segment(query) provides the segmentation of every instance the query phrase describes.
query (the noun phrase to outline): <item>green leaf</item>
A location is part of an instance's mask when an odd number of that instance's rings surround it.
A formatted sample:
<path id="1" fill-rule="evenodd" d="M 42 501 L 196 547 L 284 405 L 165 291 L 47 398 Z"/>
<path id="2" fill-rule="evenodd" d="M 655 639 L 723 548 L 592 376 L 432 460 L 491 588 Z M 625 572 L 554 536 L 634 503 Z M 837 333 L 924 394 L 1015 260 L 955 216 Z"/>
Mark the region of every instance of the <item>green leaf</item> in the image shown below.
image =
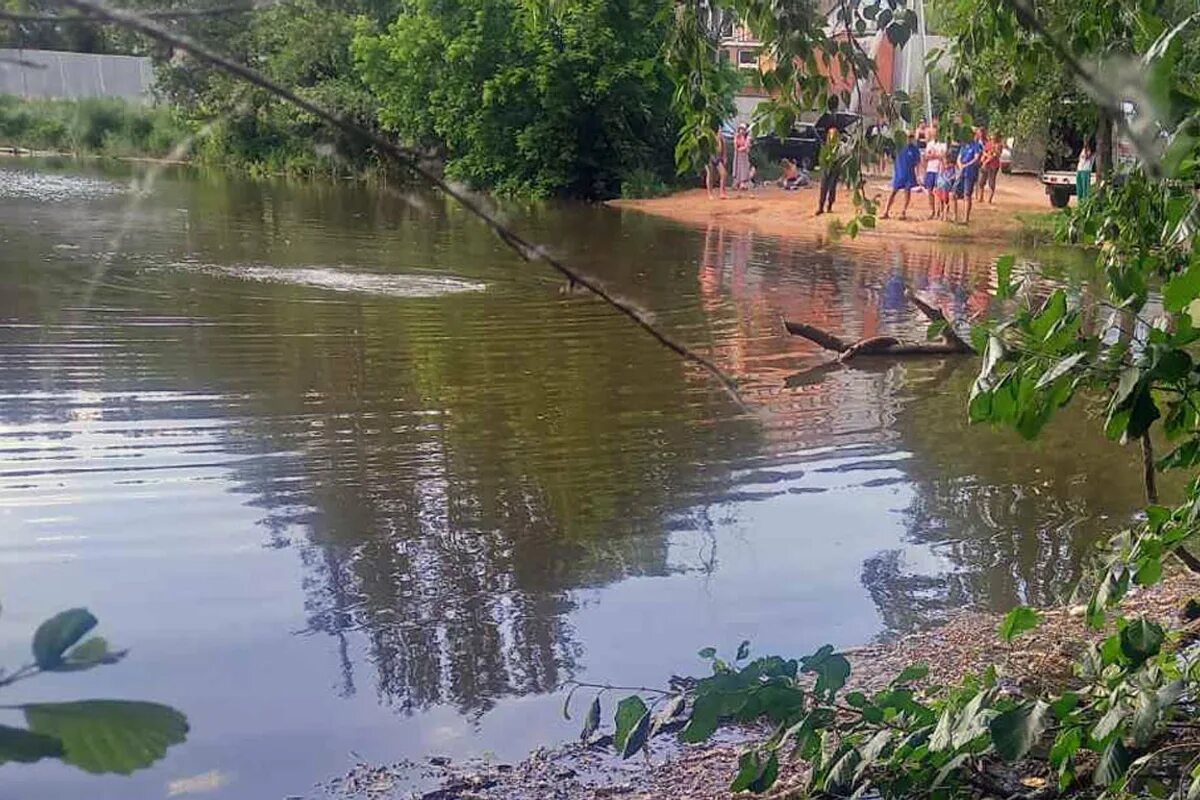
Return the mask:
<path id="1" fill-rule="evenodd" d="M 56 738 L 23 729 L 0 725 L 0 764 L 11 762 L 32 763 L 44 758 L 57 758 L 62 756 L 64 751 L 62 742 Z"/>
<path id="2" fill-rule="evenodd" d="M 812 655 L 801 659 L 801 672 L 817 674 L 817 679 L 813 690 L 818 694 L 823 694 L 831 696 L 844 686 L 851 672 L 851 667 L 848 660 L 841 653 L 834 653 L 832 645 L 825 645 Z"/>
<path id="3" fill-rule="evenodd" d="M 614 739 L 614 745 L 618 752 L 623 752 L 628 737 L 635 726 L 647 712 L 647 707 L 643 700 L 636 694 L 625 698 L 620 701 L 614 715 L 615 726 Z"/>
<path id="4" fill-rule="evenodd" d="M 715 732 L 721 716 L 720 712 L 722 704 L 721 697 L 716 694 L 705 694 L 697 698 L 693 706 L 692 716 L 687 724 L 680 733 L 680 739 L 685 742 L 694 743 L 705 741 Z"/>
<path id="5" fill-rule="evenodd" d="M 999 627 L 999 634 L 1005 642 L 1010 642 L 1023 633 L 1036 628 L 1041 622 L 1041 615 L 1033 609 L 1023 606 L 1018 606 L 1005 615 Z"/>
<path id="6" fill-rule="evenodd" d="M 1072 370 L 1087 354 L 1086 352 L 1080 352 L 1064 357 L 1056 363 L 1039 378 L 1035 387 L 1037 390 L 1041 390 Z"/>
<path id="7" fill-rule="evenodd" d="M 1046 727 L 1049 708 L 1047 704 L 1039 700 L 1032 703 L 1023 703 L 991 720 L 989 727 L 997 753 L 1006 760 L 1015 761 L 1023 758 L 1040 738 Z"/>
<path id="8" fill-rule="evenodd" d="M 767 754 L 758 749 L 752 749 L 742 753 L 739 757 L 739 769 L 730 787 L 731 792 L 748 791 L 755 793 L 760 793 L 770 788 L 774 783 L 778 774 L 778 758 L 775 752 Z"/>
<path id="9" fill-rule="evenodd" d="M 1015 262 L 1015 256 L 1011 254 L 1007 254 L 998 258 L 996 263 L 997 283 L 997 290 L 996 297 L 999 299 L 1006 299 L 1012 296 L 1013 291 L 1012 278 L 1012 273 Z"/>
<path id="10" fill-rule="evenodd" d="M 970 757 L 970 753 L 958 753 L 945 764 L 940 769 L 934 779 L 931 788 L 936 788 L 942 785 L 951 774 L 961 768 L 967 761 Z"/>
<path id="11" fill-rule="evenodd" d="M 906 667 L 891 681 L 890 685 L 893 686 L 910 683 L 924 679 L 930 672 L 928 665 L 922 664 L 914 664 Z"/>
<path id="12" fill-rule="evenodd" d="M 1101 756 L 1093 774 L 1093 783 L 1099 787 L 1106 787 L 1121 779 L 1127 773 L 1131 760 L 1130 754 L 1121 739 L 1117 737 L 1106 747 Z"/>
<path id="13" fill-rule="evenodd" d="M 1092 738 L 1099 742 L 1103 742 L 1109 739 L 1113 732 L 1117 730 L 1127 713 L 1121 705 L 1113 705 L 1097 723 L 1092 731 Z"/>
<path id="14" fill-rule="evenodd" d="M 649 710 L 637 720 L 621 748 L 622 759 L 627 759 L 643 748 L 647 742 L 651 725 L 651 715 Z"/>
<path id="15" fill-rule="evenodd" d="M 1078 706 L 1079 700 L 1079 695 L 1073 692 L 1064 692 L 1058 699 L 1051 703 L 1052 711 L 1059 720 L 1065 720 L 1070 713 Z"/>
<path id="16" fill-rule="evenodd" d="M 685 705 L 685 697 L 682 693 L 672 697 L 654 719 L 650 732 L 649 737 L 652 738 L 658 733 L 662 726 L 678 717 Z"/>
<path id="17" fill-rule="evenodd" d="M 1193 263 L 1184 271 L 1173 276 L 1166 284 L 1162 291 L 1163 304 L 1168 311 L 1181 312 L 1195 300 L 1200 294 L 1200 264 Z"/>
<path id="18" fill-rule="evenodd" d="M 586 743 L 599 727 L 601 712 L 601 702 L 598 694 L 593 700 L 591 704 L 582 729 L 580 739 Z"/>
<path id="19" fill-rule="evenodd" d="M 67 653 L 63 663 L 58 667 L 56 671 L 76 671 L 89 669 L 95 666 L 118 663 L 129 651 L 110 651 L 107 641 L 102 637 L 97 636 L 86 640 L 72 649 Z"/>
<path id="20" fill-rule="evenodd" d="M 1057 768 L 1061 768 L 1069 759 L 1073 758 L 1082 745 L 1084 737 L 1082 729 L 1075 727 L 1061 730 L 1056 737 L 1049 754 L 1050 763 Z"/>
<path id="21" fill-rule="evenodd" d="M 712 647 L 707 647 L 702 649 L 698 653 L 699 657 L 703 659 L 711 659 L 715 657 L 716 653 L 716 648 Z"/>
<path id="22" fill-rule="evenodd" d="M 1128 622 L 1120 633 L 1120 641 L 1122 653 L 1136 665 L 1140 665 L 1158 653 L 1166 635 L 1162 627 L 1143 618 L 1138 618 Z"/>
<path id="23" fill-rule="evenodd" d="M 955 716 L 953 708 L 947 708 L 942 711 L 929 742 L 929 751 L 936 752 L 948 749 L 951 745 L 954 728 Z"/>
<path id="24" fill-rule="evenodd" d="M 1194 467 L 1200 464 L 1200 439 L 1194 438 L 1185 442 L 1166 456 L 1159 460 L 1156 466 L 1161 471 L 1173 469 L 1186 469 Z"/>
<path id="25" fill-rule="evenodd" d="M 737 650 L 735 660 L 737 661 L 741 661 L 747 658 L 750 652 L 750 640 L 743 640 L 740 644 Z"/>
<path id="26" fill-rule="evenodd" d="M 156 703 L 112 700 L 89 700 L 64 703 L 30 704 L 22 706 L 27 723 L 32 731 L 59 739 L 64 747 L 63 761 L 89 772 L 127 774 L 150 765 L 162 758 L 169 747 L 184 741 L 189 729 L 186 717 L 176 709 Z"/>
<path id="27" fill-rule="evenodd" d="M 99 622 L 92 614 L 82 607 L 62 612 L 42 623 L 35 632 L 32 644 L 32 649 L 36 665 L 45 670 L 52 670 L 61 665 L 65 651 L 81 640 Z"/>
<path id="28" fill-rule="evenodd" d="M 932 321 L 926 330 L 926 340 L 931 341 L 937 339 L 942 336 L 948 327 L 948 321 L 944 319 Z"/>

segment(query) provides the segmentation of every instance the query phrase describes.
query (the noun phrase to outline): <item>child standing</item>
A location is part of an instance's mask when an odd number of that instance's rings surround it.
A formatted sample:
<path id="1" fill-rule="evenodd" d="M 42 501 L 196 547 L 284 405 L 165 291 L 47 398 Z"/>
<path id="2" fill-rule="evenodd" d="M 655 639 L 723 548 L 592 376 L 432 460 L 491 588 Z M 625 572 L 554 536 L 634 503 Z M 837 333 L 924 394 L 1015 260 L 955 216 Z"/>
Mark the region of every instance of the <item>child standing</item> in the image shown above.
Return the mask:
<path id="1" fill-rule="evenodd" d="M 948 219 L 951 195 L 957 180 L 957 172 L 955 162 L 947 158 L 942 163 L 940 172 L 938 173 L 935 190 L 935 217 L 943 220 Z M 957 223 L 957 214 L 955 219 Z"/>

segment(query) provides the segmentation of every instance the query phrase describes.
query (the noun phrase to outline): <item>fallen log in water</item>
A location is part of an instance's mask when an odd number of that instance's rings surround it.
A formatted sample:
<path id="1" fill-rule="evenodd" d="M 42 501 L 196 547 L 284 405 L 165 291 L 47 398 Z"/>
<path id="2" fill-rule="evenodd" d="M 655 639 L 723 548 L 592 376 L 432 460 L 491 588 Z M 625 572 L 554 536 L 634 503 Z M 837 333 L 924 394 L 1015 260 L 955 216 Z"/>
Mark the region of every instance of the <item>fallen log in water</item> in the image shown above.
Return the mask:
<path id="1" fill-rule="evenodd" d="M 891 336 L 872 337 L 850 343 L 831 333 L 804 323 L 785 320 L 784 325 L 790 334 L 803 337 L 824 348 L 838 353 L 841 363 L 862 356 L 880 356 L 897 357 L 920 356 L 971 355 L 976 351 L 955 332 L 943 312 L 910 292 L 908 298 L 930 321 L 941 325 L 940 342 L 905 343 Z"/>

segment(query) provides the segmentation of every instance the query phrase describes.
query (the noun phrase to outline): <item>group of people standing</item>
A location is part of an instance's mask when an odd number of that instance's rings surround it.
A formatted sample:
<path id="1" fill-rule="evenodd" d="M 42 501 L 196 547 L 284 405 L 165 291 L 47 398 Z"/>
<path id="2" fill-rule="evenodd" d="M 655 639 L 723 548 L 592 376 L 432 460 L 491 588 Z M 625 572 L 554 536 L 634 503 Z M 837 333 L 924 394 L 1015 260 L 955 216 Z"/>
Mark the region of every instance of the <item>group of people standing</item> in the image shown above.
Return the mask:
<path id="1" fill-rule="evenodd" d="M 922 124 L 907 133 L 907 143 L 895 153 L 892 186 L 882 218 L 888 219 L 898 195 L 904 194 L 899 218 L 906 220 L 913 190 L 920 188 L 929 197 L 929 219 L 960 220 L 960 201 L 965 201 L 965 212 L 960 221 L 968 225 L 975 202 L 994 201 L 1003 145 L 998 132 L 989 138 L 984 128 L 974 128 L 972 138 L 965 142 L 939 138 L 938 124 Z M 821 175 L 817 216 L 832 210 L 850 153 L 850 146 L 836 126 L 827 130 L 818 158 Z M 733 174 L 731 183 L 735 191 L 748 189 L 754 182 L 754 169 L 749 159 L 753 142 L 747 124 L 737 126 L 733 141 Z M 714 196 L 715 184 L 719 184 L 720 198 L 727 198 L 727 148 L 724 131 L 716 130 L 716 150 L 706 168 L 706 185 L 710 199 Z M 792 190 L 807 185 L 807 175 L 786 159 L 780 186 Z"/>
<path id="2" fill-rule="evenodd" d="M 1003 147 L 999 134 L 995 133 L 989 138 L 984 128 L 974 128 L 972 138 L 964 143 L 939 138 L 937 125 L 923 125 L 907 134 L 907 143 L 896 156 L 891 191 L 882 218 L 890 218 L 892 207 L 898 195 L 903 193 L 903 205 L 898 218 L 906 220 L 913 190 L 920 186 L 929 196 L 929 218 L 949 220 L 960 223 L 960 200 L 965 202 L 965 213 L 961 220 L 962 224 L 969 224 L 974 202 L 983 203 L 985 192 L 989 192 L 986 202 L 993 203 Z"/>

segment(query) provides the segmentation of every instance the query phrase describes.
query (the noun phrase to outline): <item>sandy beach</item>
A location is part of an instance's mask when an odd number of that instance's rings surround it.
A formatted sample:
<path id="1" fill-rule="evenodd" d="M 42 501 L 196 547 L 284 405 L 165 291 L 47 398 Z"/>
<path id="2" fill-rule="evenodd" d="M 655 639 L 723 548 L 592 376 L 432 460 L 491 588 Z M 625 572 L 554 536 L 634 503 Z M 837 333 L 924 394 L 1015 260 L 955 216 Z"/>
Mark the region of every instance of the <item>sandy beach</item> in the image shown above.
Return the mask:
<path id="1" fill-rule="evenodd" d="M 849 190 L 841 186 L 834 213 L 816 216 L 817 189 L 815 185 L 790 193 L 772 184 L 747 192 L 731 192 L 728 200 L 710 199 L 703 188 L 684 191 L 665 197 L 642 200 L 617 200 L 610 203 L 613 207 L 635 210 L 699 226 L 717 222 L 727 229 L 790 237 L 821 238 L 828 236 L 855 216 Z M 875 230 L 863 230 L 859 235 L 865 237 L 992 242 L 1009 241 L 1023 226 L 1018 213 L 1035 214 L 1053 211 L 1038 178 L 1026 175 L 1000 175 L 994 203 L 976 204 L 969 226 L 930 219 L 927 194 L 914 192 L 906 221 L 896 218 L 902 206 L 902 197 L 897 197 L 891 219 L 878 219 Z M 877 198 L 882 206 L 890 192 L 890 182 L 882 178 L 871 178 L 868 183 L 870 196 Z M 960 212 L 965 210 L 965 203 L 960 203 Z"/>

